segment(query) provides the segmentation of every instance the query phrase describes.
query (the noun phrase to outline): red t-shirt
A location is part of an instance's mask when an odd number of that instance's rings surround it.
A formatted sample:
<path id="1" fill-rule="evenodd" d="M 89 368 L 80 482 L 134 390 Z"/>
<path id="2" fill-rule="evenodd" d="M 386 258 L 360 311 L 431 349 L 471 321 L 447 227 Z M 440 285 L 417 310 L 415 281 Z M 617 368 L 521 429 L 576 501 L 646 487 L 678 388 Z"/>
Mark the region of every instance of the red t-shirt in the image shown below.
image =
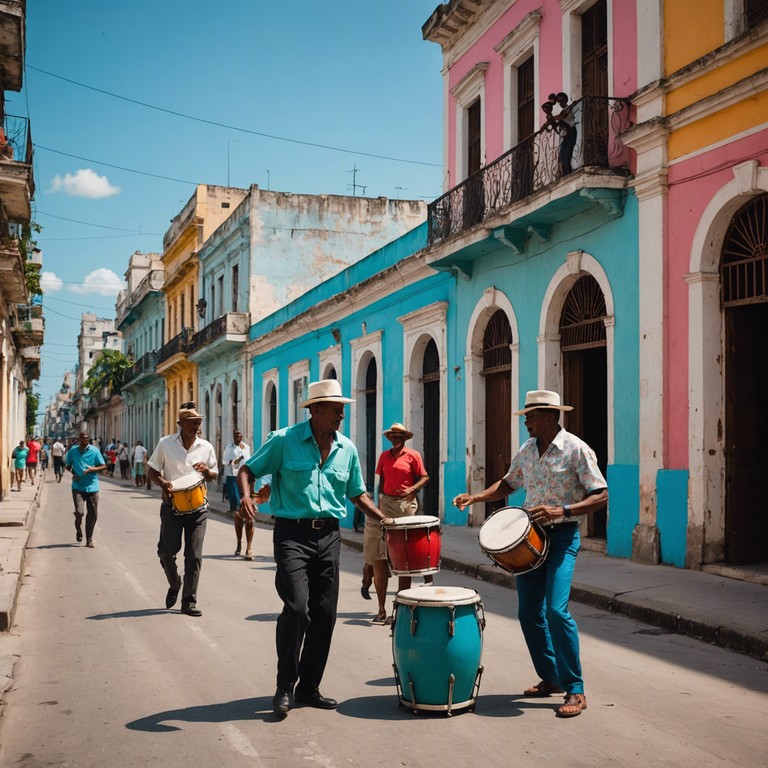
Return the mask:
<path id="1" fill-rule="evenodd" d="M 117 451 L 114 449 L 110 449 L 112 450 L 107 450 L 107 455 L 108 461 L 111 465 L 112 464 L 116 463 L 117 457 Z"/>
<path id="2" fill-rule="evenodd" d="M 375 473 L 383 478 L 383 494 L 400 497 L 405 489 L 414 485 L 418 478 L 427 475 L 422 458 L 418 452 L 405 446 L 395 460 L 390 450 L 385 451 L 380 455 Z"/>
<path id="3" fill-rule="evenodd" d="M 38 456 L 41 446 L 38 442 L 32 440 L 27 443 L 27 447 L 29 450 L 29 455 L 27 459 L 27 464 L 35 464 L 38 460 Z"/>

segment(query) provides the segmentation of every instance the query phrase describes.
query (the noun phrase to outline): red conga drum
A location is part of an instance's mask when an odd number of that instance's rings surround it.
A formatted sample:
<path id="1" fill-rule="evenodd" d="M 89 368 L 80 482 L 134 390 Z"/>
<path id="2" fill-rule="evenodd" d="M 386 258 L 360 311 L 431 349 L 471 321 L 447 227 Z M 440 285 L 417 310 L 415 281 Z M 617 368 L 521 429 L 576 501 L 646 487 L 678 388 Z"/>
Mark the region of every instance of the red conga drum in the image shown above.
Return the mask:
<path id="1" fill-rule="evenodd" d="M 422 575 L 433 574 L 439 571 L 441 546 L 441 525 L 438 517 L 424 515 L 416 515 L 394 519 L 389 523 L 383 525 L 385 536 L 388 560 L 393 573 L 397 575 Z"/>

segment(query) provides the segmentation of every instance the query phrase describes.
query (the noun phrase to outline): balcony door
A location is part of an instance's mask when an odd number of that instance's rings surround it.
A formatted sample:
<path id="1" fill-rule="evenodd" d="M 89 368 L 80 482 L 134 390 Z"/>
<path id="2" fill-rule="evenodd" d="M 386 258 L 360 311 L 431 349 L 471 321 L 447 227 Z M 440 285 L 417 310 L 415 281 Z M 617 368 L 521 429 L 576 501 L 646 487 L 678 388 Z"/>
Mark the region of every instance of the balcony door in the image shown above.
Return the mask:
<path id="1" fill-rule="evenodd" d="M 431 339 L 424 350 L 422 374 L 424 417 L 424 426 L 423 443 L 425 468 L 430 479 L 423 492 L 423 513 L 439 517 L 440 463 L 440 385 L 439 354 L 435 341 Z"/>
<path id="2" fill-rule="evenodd" d="M 480 172 L 482 167 L 482 101 L 479 97 L 466 109 L 467 127 L 466 163 L 467 173 L 467 179 L 464 189 L 463 211 L 464 215 L 464 228 L 468 228 L 482 221 L 484 213 L 484 195 L 482 175 Z"/>

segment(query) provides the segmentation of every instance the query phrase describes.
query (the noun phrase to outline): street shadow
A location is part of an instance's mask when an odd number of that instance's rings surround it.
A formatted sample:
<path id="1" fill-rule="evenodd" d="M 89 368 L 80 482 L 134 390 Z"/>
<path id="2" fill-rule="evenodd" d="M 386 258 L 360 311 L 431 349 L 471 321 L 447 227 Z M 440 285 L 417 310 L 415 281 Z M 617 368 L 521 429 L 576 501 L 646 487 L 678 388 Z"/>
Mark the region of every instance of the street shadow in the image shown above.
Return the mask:
<path id="1" fill-rule="evenodd" d="M 387 677 L 368 681 L 364 684 L 371 686 L 382 687 L 390 687 L 395 688 L 395 677 Z"/>
<path id="2" fill-rule="evenodd" d="M 169 609 L 161 608 L 154 608 L 152 609 L 145 609 L 119 612 L 104 614 L 99 614 L 85 617 L 89 620 L 100 620 L 126 618 L 137 618 L 150 616 L 167 614 L 173 612 Z"/>
<path id="3" fill-rule="evenodd" d="M 266 697 L 250 698 L 226 702 L 168 710 L 154 714 L 126 723 L 125 727 L 129 730 L 157 733 L 169 733 L 183 730 L 182 726 L 166 724 L 171 721 L 179 721 L 183 723 L 219 723 L 239 721 L 249 721 L 280 722 L 284 720 L 284 716 L 275 714 L 272 709 L 272 696 Z"/>
<path id="4" fill-rule="evenodd" d="M 62 549 L 77 548 L 82 548 L 84 544 L 80 543 L 62 543 L 58 544 L 54 544 L 42 545 L 27 547 L 28 550 L 46 550 L 64 548 Z"/>
<path id="5" fill-rule="evenodd" d="M 246 617 L 245 621 L 270 622 L 274 622 L 277 620 L 279 613 L 270 613 L 268 614 L 257 614 Z"/>

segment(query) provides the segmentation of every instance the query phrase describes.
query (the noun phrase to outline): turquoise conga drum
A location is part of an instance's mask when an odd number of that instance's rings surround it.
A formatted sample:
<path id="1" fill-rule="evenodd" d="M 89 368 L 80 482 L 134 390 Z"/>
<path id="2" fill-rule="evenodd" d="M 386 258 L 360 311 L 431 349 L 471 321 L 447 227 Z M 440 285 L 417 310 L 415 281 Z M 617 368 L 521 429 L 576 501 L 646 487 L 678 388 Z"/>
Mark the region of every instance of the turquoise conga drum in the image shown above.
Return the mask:
<path id="1" fill-rule="evenodd" d="M 395 598 L 394 619 L 392 633 L 394 668 L 400 704 L 415 711 L 443 711 L 450 715 L 453 710 L 473 708 L 478 692 L 483 669 L 481 663 L 485 616 L 480 596 L 475 590 L 458 587 L 423 586 L 398 592 Z"/>

